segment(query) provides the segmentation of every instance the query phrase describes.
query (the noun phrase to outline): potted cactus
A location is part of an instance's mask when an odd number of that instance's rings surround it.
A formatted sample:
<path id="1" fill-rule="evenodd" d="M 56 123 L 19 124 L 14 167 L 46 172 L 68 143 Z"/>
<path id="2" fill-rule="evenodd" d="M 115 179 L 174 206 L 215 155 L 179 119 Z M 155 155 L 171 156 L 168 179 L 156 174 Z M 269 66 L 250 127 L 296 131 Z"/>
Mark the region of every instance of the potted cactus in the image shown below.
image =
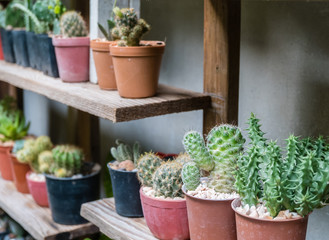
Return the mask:
<path id="1" fill-rule="evenodd" d="M 182 185 L 181 172 L 183 165 L 191 159 L 185 154 L 181 154 L 176 158 L 172 160 L 164 161 L 160 157 L 153 153 L 146 153 L 140 157 L 137 163 L 138 173 L 138 177 L 142 185 L 140 192 L 143 212 L 147 225 L 154 236 L 160 239 L 174 239 L 178 240 L 189 239 L 189 232 L 186 205 L 183 193 L 181 189 Z"/>
<path id="2" fill-rule="evenodd" d="M 114 71 L 114 68 L 112 58 L 109 47 L 110 45 L 115 43 L 112 38 L 111 31 L 115 24 L 113 23 L 114 14 L 112 10 L 111 19 L 107 20 L 107 29 L 100 24 L 98 24 L 100 30 L 104 36 L 104 38 L 99 38 L 91 40 L 90 45 L 93 52 L 93 58 L 95 65 L 98 83 L 100 89 L 109 90 L 116 90 L 117 88 Z M 113 8 L 116 6 L 116 0 L 115 0 Z"/>
<path id="3" fill-rule="evenodd" d="M 130 98 L 142 98 L 154 96 L 157 91 L 158 81 L 162 57 L 165 47 L 165 43 L 160 41 L 141 41 L 142 36 L 150 30 L 150 25 L 143 19 L 138 19 L 137 15 L 134 9 L 128 8 L 120 9 L 116 6 L 113 10 L 115 14 L 115 26 L 111 32 L 113 40 L 117 40 L 117 44 L 113 45 L 110 45 L 110 51 L 113 61 L 116 81 L 119 93 L 121 97 Z"/>
<path id="4" fill-rule="evenodd" d="M 130 217 L 142 217 L 143 215 L 140 198 L 139 194 L 140 184 L 137 178 L 137 170 L 135 164 L 140 156 L 140 146 L 139 142 L 135 142 L 132 148 L 121 140 L 116 140 L 117 147 L 111 147 L 111 153 L 115 160 L 107 164 L 110 173 L 112 186 L 113 194 L 115 201 L 116 212 L 121 216 Z"/>
<path id="5" fill-rule="evenodd" d="M 208 133 L 206 145 L 201 134 L 195 131 L 191 131 L 186 133 L 183 140 L 183 144 L 185 149 L 193 161 L 184 165 L 182 172 L 182 176 L 186 198 L 191 239 L 236 239 L 236 235 L 234 213 L 230 208 L 231 202 L 238 196 L 235 192 L 234 184 L 235 180 L 234 175 L 238 157 L 243 147 L 245 141 L 239 128 L 235 126 L 223 124 L 215 127 Z M 202 177 L 202 183 L 199 181 Z"/>
<path id="6" fill-rule="evenodd" d="M 241 155 L 238 161 L 238 167 L 236 177 L 236 188 L 241 197 L 232 203 L 232 207 L 235 212 L 237 228 L 237 235 L 238 239 L 280 239 L 286 240 L 290 239 L 303 240 L 306 236 L 308 217 L 313 209 L 322 207 L 329 203 L 329 146 L 322 137 L 316 139 L 308 138 L 301 139 L 292 135 L 287 139 L 286 154 L 283 158 L 282 149 L 273 141 L 269 141 L 264 138 L 264 133 L 261 131 L 259 121 L 252 113 L 248 123 L 250 143 L 244 155 Z"/>
<path id="7" fill-rule="evenodd" d="M 74 11 L 68 11 L 62 15 L 60 20 L 61 36 L 53 36 L 53 44 L 55 47 L 56 56 L 59 69 L 60 78 L 65 82 L 83 82 L 89 80 L 89 49 L 90 41 L 88 35 L 86 24 L 81 15 Z"/>

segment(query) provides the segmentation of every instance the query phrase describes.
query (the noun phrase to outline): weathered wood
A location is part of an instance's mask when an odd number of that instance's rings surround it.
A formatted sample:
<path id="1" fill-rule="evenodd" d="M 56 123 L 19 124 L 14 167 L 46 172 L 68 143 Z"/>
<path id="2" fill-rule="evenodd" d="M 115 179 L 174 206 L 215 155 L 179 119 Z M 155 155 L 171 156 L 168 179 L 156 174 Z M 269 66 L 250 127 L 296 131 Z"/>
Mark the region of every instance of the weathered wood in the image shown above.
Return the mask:
<path id="1" fill-rule="evenodd" d="M 207 133 L 214 125 L 227 122 L 237 124 L 238 116 L 238 101 L 239 79 L 239 65 L 240 41 L 241 0 L 205 0 L 204 3 L 204 92 L 212 97 L 212 107 L 204 111 L 204 133 Z"/>
<path id="2" fill-rule="evenodd" d="M 59 79 L 55 79 L 44 75 L 40 72 L 0 61 L 0 80 L 21 88 L 32 91 L 80 110 L 94 115 L 103 118 L 116 122 L 120 122 L 173 113 L 196 110 L 205 109 L 210 106 L 210 97 L 204 94 L 175 88 L 163 85 L 159 85 L 157 96 L 151 98 L 137 99 L 129 99 L 121 98 L 117 91 L 108 91 L 100 90 L 98 86 L 90 83 L 64 83 Z"/>
<path id="3" fill-rule="evenodd" d="M 110 198 L 87 203 L 82 205 L 81 210 L 81 216 L 82 216 L 99 227 L 101 232 L 102 232 L 109 237 L 116 240 L 155 240 L 156 238 L 152 235 L 145 222 L 144 218 L 128 218 L 120 216 L 115 212 L 114 198 Z"/>
<path id="4" fill-rule="evenodd" d="M 53 222 L 49 208 L 40 207 L 35 203 L 30 194 L 22 194 L 17 191 L 13 183 L 9 181 L 6 181 L 0 178 L 0 207 L 16 221 L 37 240 L 54 240 L 56 239 L 67 240 L 96 233 L 100 230 L 96 226 L 90 223 L 79 225 L 74 225 L 70 226 L 66 225 L 61 225 Z"/>

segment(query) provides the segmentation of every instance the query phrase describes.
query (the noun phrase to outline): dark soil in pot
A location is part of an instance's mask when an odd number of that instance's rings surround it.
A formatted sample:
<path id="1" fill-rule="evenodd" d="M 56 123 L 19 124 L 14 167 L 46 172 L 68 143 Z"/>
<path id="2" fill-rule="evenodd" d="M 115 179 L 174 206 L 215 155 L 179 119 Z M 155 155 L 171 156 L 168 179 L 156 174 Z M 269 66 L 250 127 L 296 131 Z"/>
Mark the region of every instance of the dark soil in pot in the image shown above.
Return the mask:
<path id="1" fill-rule="evenodd" d="M 130 171 L 116 170 L 111 168 L 109 164 L 107 164 L 110 173 L 112 185 L 113 193 L 115 201 L 116 212 L 121 216 L 130 217 L 142 217 L 143 215 L 139 191 L 140 189 L 140 183 L 138 180 L 136 171 Z"/>
<path id="2" fill-rule="evenodd" d="M 55 51 L 54 47 L 52 43 L 52 38 L 45 34 L 37 34 L 37 36 L 39 52 L 38 51 L 41 61 L 40 60 L 41 65 L 41 69 L 40 70 L 46 75 L 57 78 L 59 77 L 59 75 L 56 58 Z"/>
<path id="3" fill-rule="evenodd" d="M 1 28 L 0 30 L 1 34 L 1 38 L 3 51 L 5 61 L 7 62 L 14 63 L 16 62 L 15 57 L 13 46 L 13 40 L 12 31 Z"/>
<path id="4" fill-rule="evenodd" d="M 37 36 L 35 33 L 31 32 L 26 32 L 26 40 L 28 48 L 27 47 L 28 52 L 30 67 L 34 69 L 41 70 L 41 60 L 39 52 L 39 48 Z"/>
<path id="5" fill-rule="evenodd" d="M 16 64 L 17 64 L 24 67 L 28 67 L 30 66 L 29 61 L 28 51 L 27 48 L 26 35 L 25 30 L 14 30 L 12 31 L 13 39 L 13 44 L 14 52 L 16 60 Z"/>
<path id="6" fill-rule="evenodd" d="M 92 173 L 81 177 L 75 178 L 58 178 L 51 175 L 46 175 L 46 181 L 48 194 L 48 198 L 53 220 L 57 223 L 67 225 L 71 225 L 80 224 L 88 222 L 88 221 L 80 216 L 80 209 L 82 204 L 88 202 L 93 201 L 99 199 L 100 195 L 100 167 L 97 163 L 93 169 Z M 84 163 L 87 165 L 92 166 L 92 163 Z"/>

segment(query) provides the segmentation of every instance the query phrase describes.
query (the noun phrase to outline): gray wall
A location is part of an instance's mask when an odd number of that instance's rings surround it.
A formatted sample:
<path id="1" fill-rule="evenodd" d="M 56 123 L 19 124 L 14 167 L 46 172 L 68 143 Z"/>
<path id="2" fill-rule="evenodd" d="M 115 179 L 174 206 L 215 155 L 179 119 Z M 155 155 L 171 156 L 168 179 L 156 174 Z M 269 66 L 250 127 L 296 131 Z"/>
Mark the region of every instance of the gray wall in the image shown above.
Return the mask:
<path id="1" fill-rule="evenodd" d="M 271 2 L 245 0 L 242 5 L 241 69 L 240 74 L 239 125 L 246 129 L 245 122 L 252 111 L 262 120 L 262 127 L 268 138 L 278 139 L 280 143 L 292 133 L 304 136 L 323 134 L 321 135 L 329 136 L 329 127 L 327 122 L 329 115 L 329 68 L 329 3 L 287 2 L 289 1 Z M 329 207 L 313 212 L 310 218 L 307 240 L 324 239 L 329 236 Z"/>

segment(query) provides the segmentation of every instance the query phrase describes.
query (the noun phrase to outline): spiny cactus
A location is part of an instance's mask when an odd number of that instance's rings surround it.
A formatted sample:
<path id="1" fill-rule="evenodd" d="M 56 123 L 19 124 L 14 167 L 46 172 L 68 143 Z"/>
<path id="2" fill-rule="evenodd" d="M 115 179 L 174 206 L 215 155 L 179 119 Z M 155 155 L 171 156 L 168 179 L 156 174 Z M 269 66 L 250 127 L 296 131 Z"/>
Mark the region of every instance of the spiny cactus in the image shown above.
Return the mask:
<path id="1" fill-rule="evenodd" d="M 42 136 L 38 137 L 35 141 L 36 152 L 37 151 L 39 153 L 43 152 L 43 151 L 51 149 L 53 146 L 53 145 L 49 137 L 47 136 Z"/>
<path id="2" fill-rule="evenodd" d="M 126 144 L 122 141 L 118 139 L 116 141 L 117 146 L 116 148 L 114 147 L 111 148 L 111 153 L 114 158 L 119 162 L 125 161 L 126 160 L 130 160 L 134 162 L 136 164 L 140 156 L 140 147 L 141 149 L 140 143 L 136 141 L 134 144 L 132 150 L 129 145 Z"/>
<path id="3" fill-rule="evenodd" d="M 118 46 L 139 46 L 142 36 L 150 30 L 150 25 L 146 23 L 145 19 L 138 19 L 136 12 L 131 8 L 125 8 L 121 9 L 116 7 L 112 10 L 115 14 L 115 21 L 116 27 L 113 28 L 111 32 L 113 40 L 121 40 L 118 42 Z"/>
<path id="4" fill-rule="evenodd" d="M 61 32 L 62 36 L 67 38 L 74 37 L 83 37 L 87 36 L 88 32 L 87 31 L 86 24 L 81 15 L 75 11 L 68 11 L 62 15 L 60 20 L 60 24 Z"/>
<path id="5" fill-rule="evenodd" d="M 158 196 L 162 196 L 170 198 L 181 197 L 182 197 L 182 192 L 181 188 L 183 183 L 181 177 L 182 166 L 181 164 L 176 162 L 177 161 L 173 161 L 171 162 L 167 162 L 163 164 L 157 168 L 153 175 L 153 188 L 155 191 L 155 195 Z"/>
<path id="6" fill-rule="evenodd" d="M 186 163 L 190 162 L 191 160 L 191 159 L 188 153 L 184 152 L 186 153 L 181 153 L 173 160 L 182 165 L 184 165 Z"/>
<path id="7" fill-rule="evenodd" d="M 40 172 L 45 173 L 50 173 L 53 162 L 54 162 L 53 157 L 52 151 L 48 150 L 41 152 L 38 156 L 38 160 L 39 168 Z"/>
<path id="8" fill-rule="evenodd" d="M 52 149 L 53 156 L 54 160 L 53 174 L 58 177 L 70 177 L 74 175 L 75 174 L 80 173 L 82 165 L 82 163 L 84 159 L 84 154 L 81 148 L 77 147 L 73 145 L 67 145 L 69 144 L 65 145 L 59 145 Z"/>
<path id="9" fill-rule="evenodd" d="M 153 187 L 153 174 L 160 165 L 161 165 L 162 159 L 153 153 L 150 152 L 143 155 L 139 158 L 137 162 L 138 176 L 139 180 L 143 186 Z"/>
<path id="10" fill-rule="evenodd" d="M 200 171 L 196 163 L 194 162 L 189 162 L 185 164 L 184 163 L 181 174 L 182 180 L 187 191 L 188 190 L 194 190 L 199 186 L 200 182 Z"/>

